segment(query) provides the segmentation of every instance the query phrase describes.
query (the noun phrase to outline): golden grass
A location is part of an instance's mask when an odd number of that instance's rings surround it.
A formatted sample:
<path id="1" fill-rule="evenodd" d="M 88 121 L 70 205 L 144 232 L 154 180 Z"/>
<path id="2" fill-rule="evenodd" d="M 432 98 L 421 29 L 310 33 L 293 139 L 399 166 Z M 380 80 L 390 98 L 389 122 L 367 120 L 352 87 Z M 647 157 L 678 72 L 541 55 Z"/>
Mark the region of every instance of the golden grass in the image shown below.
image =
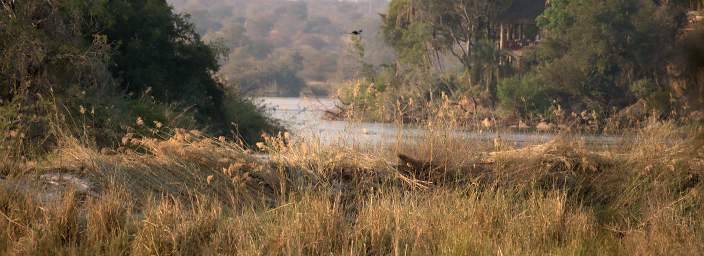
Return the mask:
<path id="1" fill-rule="evenodd" d="M 568 134 L 544 144 L 515 148 L 500 141 L 480 141 L 453 136 L 447 121 L 427 124 L 428 134 L 417 141 L 376 148 L 328 146 L 308 140 L 289 140 L 286 135 L 269 137 L 260 146 L 267 155 L 257 155 L 234 143 L 204 136 L 194 131 L 176 130 L 172 136 L 162 139 L 127 136 L 120 152 L 102 151 L 69 141 L 44 160 L 34 163 L 12 163 L 10 174 L 0 181 L 0 254 L 125 255 L 260 254 L 306 255 L 497 255 L 697 254 L 704 250 L 704 217 L 703 210 L 704 150 L 701 130 L 684 131 L 668 123 L 654 123 L 616 148 L 593 148 Z M 92 185 L 88 193 L 66 185 L 55 200 L 47 200 L 47 184 L 41 174 L 71 174 L 86 180 Z M 398 171 L 398 152 L 425 160 L 433 167 L 425 171 L 434 172 L 427 180 L 417 180 Z"/>

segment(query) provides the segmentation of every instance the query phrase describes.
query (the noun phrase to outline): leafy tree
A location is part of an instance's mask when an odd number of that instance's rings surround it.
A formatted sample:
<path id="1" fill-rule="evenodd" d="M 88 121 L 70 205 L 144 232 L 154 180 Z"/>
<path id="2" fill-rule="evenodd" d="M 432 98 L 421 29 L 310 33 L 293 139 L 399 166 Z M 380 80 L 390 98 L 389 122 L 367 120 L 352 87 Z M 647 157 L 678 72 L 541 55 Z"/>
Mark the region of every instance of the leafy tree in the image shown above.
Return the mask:
<path id="1" fill-rule="evenodd" d="M 675 62 L 678 70 L 674 75 L 675 80 L 683 80 L 684 82 L 680 96 L 686 98 L 688 107 L 699 110 L 704 109 L 704 26 L 700 26 L 698 29 L 686 35 L 678 45 L 677 57 Z"/>
<path id="2" fill-rule="evenodd" d="M 298 52 L 278 52 L 271 57 L 260 61 L 252 60 L 246 62 L 246 65 L 237 65 L 233 62 L 223 67 L 223 73 L 227 74 L 234 86 L 246 93 L 262 95 L 262 94 L 280 96 L 299 96 L 301 89 L 305 86 L 305 82 L 296 75 L 303 69 L 303 58 Z M 238 57 L 231 56 L 231 58 L 244 59 L 241 55 Z"/>
<path id="3" fill-rule="evenodd" d="M 658 5 L 652 1 L 632 0 L 555 0 L 538 20 L 541 28 L 547 31 L 545 42 L 540 44 L 541 66 L 535 71 L 540 73 L 546 82 L 567 92 L 569 96 L 561 99 L 563 105 L 569 105 L 576 109 L 586 108 L 606 110 L 607 106 L 622 107 L 631 103 L 639 97 L 646 97 L 654 92 L 667 90 L 665 63 L 667 63 L 674 45 L 676 32 L 676 14 L 671 7 Z"/>
<path id="4" fill-rule="evenodd" d="M 436 65 L 442 65 L 441 55 L 449 54 L 464 66 L 470 85 L 479 85 L 487 91 L 494 91 L 498 73 L 500 69 L 500 55 L 492 41 L 494 29 L 498 23 L 497 18 L 512 2 L 508 0 L 458 0 L 427 1 L 394 0 L 390 4 L 382 30 L 386 41 L 393 46 L 400 61 L 423 68 L 430 68 Z"/>
<path id="5" fill-rule="evenodd" d="M 218 67 L 215 50 L 202 42 L 184 16 L 173 13 L 164 1 L 89 1 L 69 0 L 49 1 L 32 0 L 20 1 L 0 0 L 0 107 L 0 151 L 7 149 L 7 143 L 13 144 L 9 148 L 16 151 L 19 156 L 25 157 L 29 145 L 41 151 L 47 149 L 66 138 L 78 138 L 87 143 L 95 143 L 99 146 L 113 146 L 126 127 L 134 124 L 137 117 L 144 117 L 144 121 L 172 121 L 167 114 L 175 107 L 180 110 L 184 107 L 195 110 L 178 116 L 196 116 L 198 121 L 192 128 L 212 128 L 212 132 L 225 133 L 231 121 L 236 122 L 240 134 L 251 140 L 263 130 L 273 130 L 272 126 L 252 104 L 233 95 L 227 95 L 227 105 L 238 109 L 225 109 L 223 92 L 213 76 Z M 259 117 L 248 120 L 232 118 L 232 113 Z M 139 96 L 148 91 L 151 99 Z"/>
<path id="6" fill-rule="evenodd" d="M 267 38 L 272 30 L 274 25 L 274 19 L 269 16 L 256 16 L 247 19 L 246 26 L 247 31 L 249 36 L 255 39 L 261 40 Z"/>
<path id="7" fill-rule="evenodd" d="M 83 135 L 91 133 L 104 141 L 115 135 L 111 133 L 115 127 L 110 120 L 117 122 L 124 120 L 122 115 L 114 115 L 123 105 L 122 97 L 113 95 L 119 94 L 108 68 L 110 51 L 104 37 L 97 36 L 85 41 L 80 29 L 86 22 L 83 17 L 84 5 L 70 1 L 47 2 L 27 0 L 29 1 L 0 1 L 0 74 L 0 146 L 11 144 L 9 148 L 16 156 L 26 157 L 27 153 L 41 151 L 59 142 L 58 138 L 67 135 Z M 81 119 L 80 115 L 92 115 L 90 126 L 97 129 L 79 131 L 75 129 Z M 8 148 L 0 148 L 0 154 Z M 70 115 L 67 111 L 76 115 Z"/>
<path id="8" fill-rule="evenodd" d="M 273 28 L 280 41 L 278 45 L 285 46 L 290 46 L 292 39 L 296 34 L 305 29 L 306 21 L 308 18 L 308 7 L 306 2 L 287 2 L 273 10 L 273 17 L 277 18 Z"/>
<path id="9" fill-rule="evenodd" d="M 339 29 L 335 27 L 332 21 L 327 17 L 312 17 L 306 21 L 305 26 L 303 32 L 307 33 L 318 34 L 339 35 L 341 32 Z"/>
<path id="10" fill-rule="evenodd" d="M 96 24 L 86 35 L 101 34 L 106 36 L 109 44 L 114 47 L 112 72 L 118 78 L 123 89 L 134 95 L 140 95 L 149 89 L 158 102 L 175 103 L 185 107 L 195 107 L 197 116 L 202 122 L 216 124 L 218 130 L 226 130 L 228 124 L 220 110 L 223 106 L 223 92 L 212 76 L 219 68 L 215 50 L 203 42 L 195 31 L 193 25 L 187 21 L 187 16 L 175 13 L 165 0 L 113 0 L 111 1 L 102 1 L 98 8 L 93 8 L 90 13 Z"/>
<path id="11" fill-rule="evenodd" d="M 222 29 L 216 33 L 207 34 L 204 40 L 211 41 L 220 41 L 223 45 L 229 49 L 234 49 L 248 46 L 253 45 L 252 41 L 247 35 L 247 30 L 241 25 L 233 22 L 231 23 L 226 23 Z"/>

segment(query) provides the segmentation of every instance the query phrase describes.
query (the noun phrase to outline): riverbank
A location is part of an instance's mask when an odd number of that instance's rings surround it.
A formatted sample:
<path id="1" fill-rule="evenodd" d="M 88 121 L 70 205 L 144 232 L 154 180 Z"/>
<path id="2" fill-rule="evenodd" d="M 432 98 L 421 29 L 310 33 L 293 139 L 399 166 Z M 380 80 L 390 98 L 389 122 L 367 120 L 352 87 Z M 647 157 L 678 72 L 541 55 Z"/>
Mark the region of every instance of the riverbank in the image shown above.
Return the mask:
<path id="1" fill-rule="evenodd" d="M 681 125 L 704 124 L 704 113 L 697 111 L 684 114 L 670 113 L 666 115 L 655 112 L 649 111 L 646 103 L 641 101 L 617 112 L 605 113 L 593 111 L 573 112 L 567 113 L 558 106 L 554 106 L 549 113 L 521 118 L 513 114 L 478 106 L 465 99 L 451 100 L 445 97 L 441 100 L 428 102 L 419 105 L 411 99 L 407 101 L 399 100 L 394 101 L 385 98 L 369 101 L 344 103 L 338 100 L 334 106 L 327 108 L 324 112 L 324 119 L 332 121 L 349 121 L 354 122 L 402 124 L 408 126 L 421 126 L 434 119 L 439 115 L 449 115 L 454 121 L 458 128 L 468 131 L 501 131 L 505 133 L 521 133 L 525 134 L 540 133 L 559 133 L 564 132 L 588 134 L 596 136 L 604 135 L 609 136 L 616 136 L 634 132 L 647 126 L 649 122 L 661 120 L 668 120 Z"/>
<path id="2" fill-rule="evenodd" d="M 387 146 L 395 144 L 398 139 L 414 141 L 424 136 L 433 125 L 426 122 L 415 123 L 393 122 L 367 122 L 363 119 L 354 119 L 349 121 L 339 120 L 330 120 L 327 115 L 339 102 L 335 100 L 326 98 L 291 98 L 268 97 L 255 99 L 258 103 L 263 105 L 268 115 L 272 118 L 278 120 L 296 137 L 318 138 L 324 144 Z M 517 129 L 495 126 L 468 127 L 460 125 L 455 118 L 449 115 L 438 115 L 435 120 L 437 128 L 442 128 L 449 131 L 449 136 L 479 141 L 490 142 L 500 140 L 515 146 L 528 145 L 547 142 L 560 136 L 560 132 L 567 132 L 589 144 L 603 146 L 613 146 L 623 143 L 623 139 L 629 139 L 628 135 L 618 135 L 594 134 L 586 132 L 571 132 L 566 129 L 562 131 L 556 130 Z M 441 123 L 449 125 L 445 127 Z"/>
<path id="3" fill-rule="evenodd" d="M 417 141 L 400 141 L 392 146 L 368 148 L 319 144 L 314 140 L 285 143 L 285 135 L 270 137 L 258 145 L 270 157 L 262 159 L 235 143 L 182 130 L 165 139 L 133 138 L 123 152 L 100 151 L 77 143 L 68 143 L 45 160 L 25 163 L 3 163 L 0 185 L 0 252 L 26 254 L 60 253 L 149 254 L 348 254 L 352 255 L 407 254 L 695 254 L 702 250 L 704 217 L 701 213 L 704 163 L 701 130 L 681 130 L 670 124 L 659 123 L 639 131 L 635 139 L 616 148 L 595 149 L 570 136 L 563 136 L 546 143 L 517 148 L 501 141 L 486 142 L 453 137 L 439 129 Z M 52 200 L 45 200 L 47 194 L 54 196 Z"/>

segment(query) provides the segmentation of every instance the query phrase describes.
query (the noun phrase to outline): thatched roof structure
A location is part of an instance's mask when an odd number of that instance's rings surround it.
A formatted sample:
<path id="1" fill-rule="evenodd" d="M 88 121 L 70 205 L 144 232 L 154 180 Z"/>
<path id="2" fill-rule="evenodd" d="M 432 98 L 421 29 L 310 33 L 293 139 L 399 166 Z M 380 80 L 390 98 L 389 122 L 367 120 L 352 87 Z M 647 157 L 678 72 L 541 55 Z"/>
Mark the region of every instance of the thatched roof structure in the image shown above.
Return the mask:
<path id="1" fill-rule="evenodd" d="M 502 23 L 515 24 L 534 24 L 537 17 L 545 10 L 546 4 L 546 0 L 513 0 L 511 7 L 510 7 L 500 15 L 498 20 Z"/>

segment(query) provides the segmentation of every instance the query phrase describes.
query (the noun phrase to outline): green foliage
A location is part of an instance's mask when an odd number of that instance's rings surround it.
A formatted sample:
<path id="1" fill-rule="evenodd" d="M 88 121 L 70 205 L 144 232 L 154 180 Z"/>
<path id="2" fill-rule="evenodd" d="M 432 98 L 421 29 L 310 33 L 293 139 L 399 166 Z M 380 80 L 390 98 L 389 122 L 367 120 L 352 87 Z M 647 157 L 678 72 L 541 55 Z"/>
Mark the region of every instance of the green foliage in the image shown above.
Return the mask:
<path id="1" fill-rule="evenodd" d="M 570 5 L 579 6 L 583 6 L 588 2 L 581 0 L 576 1 L 566 0 L 554 0 L 550 2 L 550 7 L 545 10 L 543 14 L 536 19 L 537 22 L 540 27 L 549 31 L 557 31 L 566 26 L 574 25 L 575 21 L 575 17 L 569 12 Z"/>
<path id="2" fill-rule="evenodd" d="M 643 79 L 632 82 L 630 85 L 630 92 L 634 95 L 639 98 L 645 98 L 649 96 L 654 93 L 657 89 L 655 84 L 650 80 L 646 79 Z"/>
<path id="3" fill-rule="evenodd" d="M 239 130 L 248 134 L 257 134 L 263 130 L 271 129 L 271 125 L 261 121 L 263 117 L 253 105 L 247 105 L 240 99 L 232 98 L 240 103 L 234 105 L 242 115 L 258 119 L 249 124 L 249 120 L 225 116 L 224 93 L 213 76 L 218 67 L 215 49 L 203 43 L 184 16 L 173 13 L 165 1 L 86 1 L 65 0 L 50 2 L 29 0 L 25 1 L 2 1 L 0 12 L 0 121 L 0 154 L 26 158 L 32 153 L 42 153 L 60 143 L 66 138 L 79 138 L 82 142 L 96 146 L 115 146 L 125 130 L 132 126 L 161 124 L 176 127 L 203 129 L 220 134 L 228 133 L 231 126 L 246 127 Z"/>
<path id="4" fill-rule="evenodd" d="M 113 65 L 110 70 L 119 80 L 122 88 L 133 95 L 139 95 L 149 90 L 158 102 L 176 103 L 183 107 L 193 107 L 200 122 L 217 124 L 217 131 L 227 130 L 227 123 L 221 113 L 224 93 L 212 76 L 219 69 L 215 50 L 204 43 L 184 15 L 174 13 L 169 5 L 163 0 L 119 0 L 106 2 L 101 5 L 102 11 L 92 11 L 92 18 L 97 26 L 88 31 L 88 35 L 99 33 L 106 36 L 109 44 L 114 46 Z"/>
<path id="5" fill-rule="evenodd" d="M 409 54 L 417 56 L 427 54 L 428 50 L 437 50 L 451 53 L 469 69 L 472 49 L 477 43 L 491 37 L 492 26 L 496 25 L 498 15 L 508 7 L 511 1 L 503 0 L 498 1 L 478 0 L 453 1 L 449 0 L 435 1 L 423 1 L 395 0 L 390 3 L 389 11 L 385 18 L 383 31 L 387 42 L 393 46 L 398 54 L 403 55 Z M 414 59 L 405 59 L 410 62 Z"/>
<path id="6" fill-rule="evenodd" d="M 258 142 L 261 138 L 261 133 L 274 134 L 282 128 L 265 116 L 261 114 L 265 111 L 249 100 L 238 95 L 228 94 L 226 96 L 224 114 L 228 120 L 231 120 L 233 127 L 233 134 L 237 134 L 240 138 L 249 143 Z"/>
<path id="7" fill-rule="evenodd" d="M 686 96 L 691 107 L 699 109 L 704 107 L 704 26 L 700 26 L 698 29 L 685 36 L 679 46 L 679 48 L 676 54 L 676 63 L 681 67 L 682 75 L 686 82 L 685 86 L 686 92 L 685 98 Z"/>
<path id="8" fill-rule="evenodd" d="M 468 62 L 471 68 L 468 70 L 470 75 L 470 82 L 474 83 L 484 90 L 491 93 L 492 100 L 496 95 L 496 86 L 497 80 L 501 75 L 501 70 L 503 66 L 501 62 L 502 58 L 502 54 L 499 49 L 497 49 L 495 42 L 485 39 L 479 41 L 471 50 Z"/>
<path id="9" fill-rule="evenodd" d="M 255 56 L 249 55 L 245 52 L 241 51 L 236 51 L 229 57 L 248 61 L 241 63 L 232 62 L 223 67 L 223 73 L 238 87 L 240 91 L 251 94 L 283 96 L 299 96 L 301 89 L 305 87 L 305 82 L 297 75 L 303 68 L 303 60 L 301 55 L 296 52 L 286 52 L 274 54 L 262 60 L 257 60 Z"/>
<path id="10" fill-rule="evenodd" d="M 415 68 L 444 72 L 444 67 L 447 63 L 441 56 L 452 56 L 456 62 L 460 63 L 463 69 L 465 84 L 469 85 L 468 91 L 473 91 L 487 96 L 486 101 L 492 106 L 496 95 L 496 83 L 507 63 L 502 61 L 504 55 L 496 46 L 493 40 L 495 29 L 499 23 L 498 16 L 510 6 L 511 1 L 496 1 L 478 0 L 456 1 L 421 1 L 395 0 L 390 3 L 389 11 L 385 18 L 382 30 L 386 42 L 393 46 L 399 61 Z"/>
<path id="11" fill-rule="evenodd" d="M 534 74 L 529 74 L 524 76 L 515 76 L 504 79 L 498 84 L 497 96 L 499 100 L 501 108 L 508 111 L 513 111 L 520 117 L 530 117 L 531 114 L 539 114 L 546 113 L 552 105 L 559 91 L 558 89 L 549 87 L 542 81 L 540 77 Z"/>
<path id="12" fill-rule="evenodd" d="M 84 40 L 80 30 L 82 25 L 86 23 L 82 16 L 84 6 L 71 1 L 61 1 L 51 4 L 46 4 L 40 1 L 24 1 L 11 3 L 2 1 L 4 7 L 0 11 L 0 77 L 0 123 L 0 144 L 10 147 L 2 150 L 23 157 L 30 153 L 41 151 L 58 143 L 57 138 L 64 135 L 81 136 L 85 135 L 80 126 L 98 127 L 94 134 L 106 140 L 114 136 L 115 124 L 109 122 L 111 117 L 121 105 L 121 96 L 115 97 L 117 89 L 108 70 L 109 48 L 103 37 L 95 36 L 90 41 Z M 85 116 L 100 115 L 88 124 L 84 124 Z M 119 121 L 119 116 L 111 119 Z"/>
<path id="13" fill-rule="evenodd" d="M 686 88 L 673 86 L 673 71 L 668 69 L 674 61 L 678 29 L 682 26 L 683 11 L 690 7 L 690 1 L 670 1 L 666 3 L 655 1 L 629 0 L 550 0 L 548 7 L 536 20 L 538 28 L 524 27 L 522 33 L 529 37 L 540 33 L 541 40 L 537 47 L 525 47 L 516 58 L 513 52 L 496 49 L 500 24 L 522 24 L 526 21 L 506 20 L 506 13 L 515 8 L 516 1 L 425 1 L 393 0 L 381 28 L 385 39 L 394 49 L 402 69 L 423 69 L 433 73 L 449 72 L 460 78 L 460 90 L 436 88 L 448 92 L 459 92 L 474 99 L 482 105 L 491 107 L 498 106 L 507 113 L 522 116 L 545 114 L 555 104 L 578 113 L 585 110 L 608 113 L 625 108 L 642 99 L 648 102 L 648 106 L 663 114 L 689 107 L 672 103 L 688 98 L 680 92 L 686 89 L 699 92 L 689 81 Z M 452 56 L 464 69 L 457 72 L 443 66 L 449 66 L 445 56 Z M 401 76 L 423 72 L 401 72 L 394 79 L 404 84 L 409 80 Z M 681 73 L 696 74 L 690 67 Z M 432 83 L 437 87 L 447 83 Z M 682 63 L 690 63 L 685 56 Z M 693 65 L 679 64 L 685 67 Z"/>
<path id="14" fill-rule="evenodd" d="M 366 51 L 365 47 L 363 44 L 361 37 L 357 36 L 353 36 L 350 41 L 351 41 L 351 48 L 352 54 L 356 59 L 357 64 L 358 62 L 359 77 L 372 81 L 376 75 L 376 71 L 373 65 L 370 64 L 365 61 Z"/>
<path id="15" fill-rule="evenodd" d="M 547 42 L 540 44 L 541 51 L 550 53 L 543 61 L 542 67 L 537 70 L 546 82 L 561 88 L 571 96 L 561 105 L 572 106 L 576 108 L 607 109 L 611 107 L 621 108 L 633 103 L 638 97 L 646 97 L 655 90 L 664 90 L 666 72 L 665 67 L 674 45 L 676 29 L 674 14 L 670 8 L 657 5 L 650 1 L 630 0 L 611 0 L 605 1 L 581 0 L 579 1 L 555 1 L 538 20 L 541 27 L 547 31 Z"/>
<path id="16" fill-rule="evenodd" d="M 385 41 L 394 48 L 397 55 L 398 60 L 414 65 L 421 65 L 428 64 L 423 61 L 428 53 L 428 49 L 426 43 L 432 39 L 432 30 L 431 25 L 423 22 L 413 22 L 412 18 L 416 15 L 415 11 L 412 7 L 412 1 L 406 0 L 398 0 L 391 2 L 382 27 L 382 31 Z"/>

